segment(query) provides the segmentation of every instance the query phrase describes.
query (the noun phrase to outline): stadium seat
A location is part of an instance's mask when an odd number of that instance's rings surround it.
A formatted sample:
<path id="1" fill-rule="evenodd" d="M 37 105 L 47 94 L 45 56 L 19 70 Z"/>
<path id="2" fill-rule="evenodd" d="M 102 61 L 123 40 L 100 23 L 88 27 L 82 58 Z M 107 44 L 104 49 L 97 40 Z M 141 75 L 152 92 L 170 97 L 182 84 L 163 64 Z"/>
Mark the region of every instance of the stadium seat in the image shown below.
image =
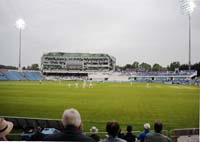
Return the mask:
<path id="1" fill-rule="evenodd" d="M 25 80 L 25 79 L 21 73 L 17 71 L 11 71 L 13 70 L 5 72 L 4 71 L 4 75 L 7 76 L 5 77 L 9 79 L 7 80 Z"/>
<path id="2" fill-rule="evenodd" d="M 39 72 L 33 71 L 25 71 L 23 72 L 28 80 L 42 80 L 43 79 Z"/>

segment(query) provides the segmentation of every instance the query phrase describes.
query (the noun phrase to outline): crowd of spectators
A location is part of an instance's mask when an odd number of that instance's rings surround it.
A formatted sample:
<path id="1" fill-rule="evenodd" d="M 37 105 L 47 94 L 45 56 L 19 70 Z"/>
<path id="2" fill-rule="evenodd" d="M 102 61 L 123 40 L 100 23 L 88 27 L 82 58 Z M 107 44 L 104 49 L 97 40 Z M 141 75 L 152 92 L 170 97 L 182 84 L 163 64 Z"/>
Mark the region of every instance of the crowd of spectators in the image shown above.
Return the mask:
<path id="1" fill-rule="evenodd" d="M 155 121 L 154 126 L 154 132 L 150 132 L 150 124 L 145 122 L 144 127 L 144 131 L 140 133 L 136 136 L 133 131 L 133 126 L 128 124 L 126 129 L 127 131 L 126 133 L 122 133 L 121 130 L 119 123 L 115 121 L 111 121 L 107 122 L 106 126 L 106 130 L 107 134 L 104 139 L 101 139 L 99 135 L 98 134 L 98 130 L 94 125 L 90 130 L 90 134 L 91 135 L 87 136 L 83 133 L 83 126 L 80 113 L 75 109 L 71 108 L 72 109 L 66 109 L 63 114 L 62 117 L 63 130 L 61 131 L 55 132 L 57 133 L 47 135 L 41 134 L 34 135 L 30 140 L 49 141 L 64 141 L 95 142 L 99 142 L 97 141 L 104 142 L 133 142 L 137 141 L 144 142 L 170 142 L 171 140 L 170 138 L 161 134 L 163 126 L 163 124 L 159 121 Z M 13 127 L 13 123 L 5 120 L 2 118 L 0 118 L 0 141 L 7 141 L 6 135 L 8 135 L 11 131 Z"/>
<path id="2" fill-rule="evenodd" d="M 145 76 L 174 76 L 174 75 L 178 76 L 181 75 L 179 76 L 184 75 L 191 75 L 197 72 L 195 71 L 197 70 L 181 70 L 179 71 L 116 71 L 113 73 L 120 73 L 122 75 L 130 75 Z"/>

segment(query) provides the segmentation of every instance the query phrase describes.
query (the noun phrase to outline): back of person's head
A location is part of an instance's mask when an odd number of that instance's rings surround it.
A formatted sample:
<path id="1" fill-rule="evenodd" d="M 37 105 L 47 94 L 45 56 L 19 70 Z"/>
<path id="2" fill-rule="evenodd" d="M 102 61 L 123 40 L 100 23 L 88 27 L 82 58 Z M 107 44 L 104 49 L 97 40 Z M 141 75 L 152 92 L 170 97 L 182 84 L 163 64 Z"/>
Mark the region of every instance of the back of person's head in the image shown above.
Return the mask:
<path id="1" fill-rule="evenodd" d="M 92 126 L 92 128 L 90 130 L 91 133 L 98 133 L 98 129 L 94 126 Z"/>
<path id="2" fill-rule="evenodd" d="M 156 122 L 155 120 L 154 127 L 155 132 L 160 133 L 161 133 L 163 127 L 163 123 L 162 125 L 161 121 L 157 120 Z"/>
<path id="3" fill-rule="evenodd" d="M 132 130 L 132 126 L 131 125 L 127 125 L 127 132 L 131 132 Z"/>
<path id="4" fill-rule="evenodd" d="M 67 109 L 63 112 L 62 121 L 62 122 L 65 128 L 67 125 L 72 125 L 77 127 L 78 128 L 82 127 L 81 126 L 81 118 L 80 114 L 76 109 L 72 108 L 71 109 Z"/>
<path id="5" fill-rule="evenodd" d="M 116 137 L 118 135 L 120 128 L 119 124 L 118 123 L 118 122 L 113 121 L 111 122 L 107 122 L 106 129 L 106 131 L 109 133 L 107 134 L 113 137 Z"/>
<path id="6" fill-rule="evenodd" d="M 13 128 L 13 123 L 9 121 L 7 121 L 3 118 L 0 118 L 0 137 L 3 137 L 9 134 Z"/>
<path id="7" fill-rule="evenodd" d="M 144 125 L 144 129 L 147 130 L 151 129 L 150 128 L 150 124 L 149 123 L 145 123 Z"/>

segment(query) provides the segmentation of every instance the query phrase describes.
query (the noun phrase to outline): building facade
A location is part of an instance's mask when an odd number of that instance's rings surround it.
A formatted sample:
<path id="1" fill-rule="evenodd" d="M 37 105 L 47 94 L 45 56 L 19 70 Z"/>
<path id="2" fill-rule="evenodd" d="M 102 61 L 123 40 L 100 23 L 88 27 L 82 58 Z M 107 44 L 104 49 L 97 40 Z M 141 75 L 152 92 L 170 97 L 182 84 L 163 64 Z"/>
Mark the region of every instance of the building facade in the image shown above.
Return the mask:
<path id="1" fill-rule="evenodd" d="M 100 72 L 113 71 L 115 68 L 116 60 L 114 57 L 110 56 L 107 54 L 100 54 L 80 53 L 73 53 L 53 52 L 49 52 L 51 53 L 43 54 L 43 55 L 41 59 L 41 69 L 43 73 L 78 73 L 96 72 Z"/>

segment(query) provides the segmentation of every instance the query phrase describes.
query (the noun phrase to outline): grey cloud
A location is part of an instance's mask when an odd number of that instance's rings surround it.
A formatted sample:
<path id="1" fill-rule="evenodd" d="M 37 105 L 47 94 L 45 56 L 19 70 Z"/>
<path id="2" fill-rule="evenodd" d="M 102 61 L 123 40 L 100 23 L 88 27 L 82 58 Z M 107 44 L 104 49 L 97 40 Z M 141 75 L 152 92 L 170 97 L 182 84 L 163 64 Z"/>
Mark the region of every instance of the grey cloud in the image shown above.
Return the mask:
<path id="1" fill-rule="evenodd" d="M 27 28 L 23 31 L 22 64 L 25 65 L 29 65 L 33 63 L 40 63 L 40 58 L 44 52 L 52 51 L 75 52 L 95 52 L 111 54 L 117 58 L 117 63 L 121 65 L 137 60 L 141 62 L 147 62 L 151 64 L 155 63 L 159 63 L 165 66 L 172 61 L 176 60 L 182 63 L 188 63 L 188 20 L 186 16 L 182 15 L 180 11 L 179 0 L 94 0 L 9 0 L 0 0 L 0 64 L 17 65 L 18 63 L 18 39 L 19 34 L 17 30 L 14 26 L 15 21 L 19 18 L 24 18 L 27 24 Z M 200 20 L 199 16 L 200 12 L 199 8 L 196 8 L 192 16 L 192 63 L 200 61 L 199 52 L 200 54 L 200 43 L 199 39 L 200 27 Z"/>

